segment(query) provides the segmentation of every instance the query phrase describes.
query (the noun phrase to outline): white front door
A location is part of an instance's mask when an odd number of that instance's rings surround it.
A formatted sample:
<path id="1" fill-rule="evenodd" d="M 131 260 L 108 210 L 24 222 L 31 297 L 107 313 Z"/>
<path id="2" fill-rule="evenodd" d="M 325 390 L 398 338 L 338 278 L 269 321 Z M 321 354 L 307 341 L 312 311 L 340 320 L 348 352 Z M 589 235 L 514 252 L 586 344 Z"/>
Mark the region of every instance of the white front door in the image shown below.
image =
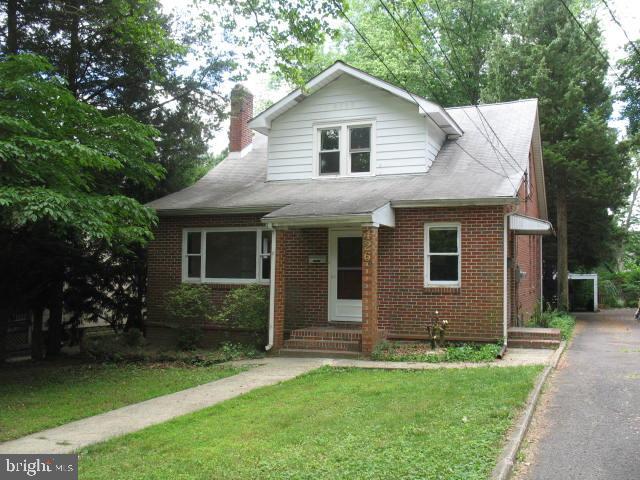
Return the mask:
<path id="1" fill-rule="evenodd" d="M 362 318 L 362 234 L 360 230 L 329 230 L 329 321 L 350 321 L 360 322 Z"/>

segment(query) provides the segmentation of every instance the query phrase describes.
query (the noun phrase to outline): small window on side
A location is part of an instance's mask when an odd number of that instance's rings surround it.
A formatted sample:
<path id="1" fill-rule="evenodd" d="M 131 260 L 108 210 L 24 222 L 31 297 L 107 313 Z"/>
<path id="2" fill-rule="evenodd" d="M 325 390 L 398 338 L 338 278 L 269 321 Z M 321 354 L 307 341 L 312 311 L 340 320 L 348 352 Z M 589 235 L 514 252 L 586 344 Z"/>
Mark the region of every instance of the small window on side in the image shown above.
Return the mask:
<path id="1" fill-rule="evenodd" d="M 460 225 L 425 225 L 425 286 L 459 286 L 460 282 Z"/>

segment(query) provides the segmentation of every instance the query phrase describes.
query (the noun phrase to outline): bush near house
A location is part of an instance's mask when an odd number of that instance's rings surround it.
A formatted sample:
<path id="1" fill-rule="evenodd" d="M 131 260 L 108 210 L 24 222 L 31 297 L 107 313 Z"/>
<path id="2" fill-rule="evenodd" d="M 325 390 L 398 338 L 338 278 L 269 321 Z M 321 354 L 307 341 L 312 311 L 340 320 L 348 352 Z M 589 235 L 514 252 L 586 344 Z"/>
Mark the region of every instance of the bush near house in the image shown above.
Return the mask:
<path id="1" fill-rule="evenodd" d="M 528 327 L 557 328 L 561 330 L 562 339 L 566 341 L 570 339 L 573 333 L 575 326 L 575 318 L 566 313 L 555 310 L 551 310 L 541 311 L 538 307 L 527 324 Z"/>
<path id="2" fill-rule="evenodd" d="M 600 303 L 605 306 L 614 308 L 627 307 L 637 307 L 640 296 L 640 267 L 633 267 L 622 271 L 616 272 L 612 272 L 604 270 L 599 271 L 599 291 Z"/>
<path id="3" fill-rule="evenodd" d="M 171 319 L 180 326 L 179 333 L 177 341 L 178 347 L 183 350 L 194 350 L 198 345 L 202 337 L 202 325 L 209 321 L 214 311 L 214 306 L 211 300 L 209 289 L 204 285 L 181 284 L 180 286 L 168 292 L 165 297 L 165 308 Z"/>

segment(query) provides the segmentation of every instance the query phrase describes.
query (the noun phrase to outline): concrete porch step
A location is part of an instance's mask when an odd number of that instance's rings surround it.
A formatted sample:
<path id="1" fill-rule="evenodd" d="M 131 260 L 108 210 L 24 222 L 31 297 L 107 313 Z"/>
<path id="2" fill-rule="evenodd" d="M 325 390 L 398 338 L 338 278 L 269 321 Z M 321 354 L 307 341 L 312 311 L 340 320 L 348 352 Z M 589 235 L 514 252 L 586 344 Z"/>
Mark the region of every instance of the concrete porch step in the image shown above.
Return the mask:
<path id="1" fill-rule="evenodd" d="M 560 340 L 550 339 L 532 339 L 514 338 L 510 337 L 508 340 L 508 348 L 527 348 L 550 349 L 557 349 L 560 345 Z"/>
<path id="2" fill-rule="evenodd" d="M 561 331 L 556 328 L 521 327 L 510 327 L 508 330 L 508 336 L 509 340 L 522 339 L 554 340 L 561 341 Z"/>
<path id="3" fill-rule="evenodd" d="M 284 342 L 284 349 L 311 350 L 321 350 L 340 351 L 361 352 L 361 342 L 352 340 L 351 341 L 341 340 L 329 340 L 314 338 L 290 338 Z"/>
<path id="4" fill-rule="evenodd" d="M 362 337 L 360 329 L 333 328 L 319 327 L 310 327 L 308 328 L 298 329 L 290 331 L 290 339 L 302 340 L 303 339 L 311 339 L 331 341 L 353 341 L 360 342 Z"/>

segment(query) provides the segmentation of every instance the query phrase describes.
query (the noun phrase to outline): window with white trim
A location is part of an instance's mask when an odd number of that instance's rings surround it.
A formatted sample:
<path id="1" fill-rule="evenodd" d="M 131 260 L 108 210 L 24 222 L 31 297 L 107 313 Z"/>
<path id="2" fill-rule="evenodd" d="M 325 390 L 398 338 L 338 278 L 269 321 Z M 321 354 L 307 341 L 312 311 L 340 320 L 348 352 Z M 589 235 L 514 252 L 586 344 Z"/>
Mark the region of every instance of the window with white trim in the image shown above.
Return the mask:
<path id="1" fill-rule="evenodd" d="M 315 169 L 317 177 L 347 175 L 351 176 L 370 175 L 374 173 L 374 122 L 364 122 L 360 121 L 331 125 L 316 126 L 315 137 Z"/>
<path id="2" fill-rule="evenodd" d="M 183 281 L 190 282 L 219 283 L 243 283 L 268 282 L 270 277 L 271 247 L 271 230 L 255 227 L 247 228 L 219 228 L 187 229 L 183 230 L 183 256 L 182 273 Z"/>
<path id="3" fill-rule="evenodd" d="M 424 241 L 424 284 L 428 287 L 432 286 L 456 287 L 460 285 L 461 269 L 461 229 L 459 224 L 450 224 L 439 223 L 435 224 L 425 224 Z"/>

